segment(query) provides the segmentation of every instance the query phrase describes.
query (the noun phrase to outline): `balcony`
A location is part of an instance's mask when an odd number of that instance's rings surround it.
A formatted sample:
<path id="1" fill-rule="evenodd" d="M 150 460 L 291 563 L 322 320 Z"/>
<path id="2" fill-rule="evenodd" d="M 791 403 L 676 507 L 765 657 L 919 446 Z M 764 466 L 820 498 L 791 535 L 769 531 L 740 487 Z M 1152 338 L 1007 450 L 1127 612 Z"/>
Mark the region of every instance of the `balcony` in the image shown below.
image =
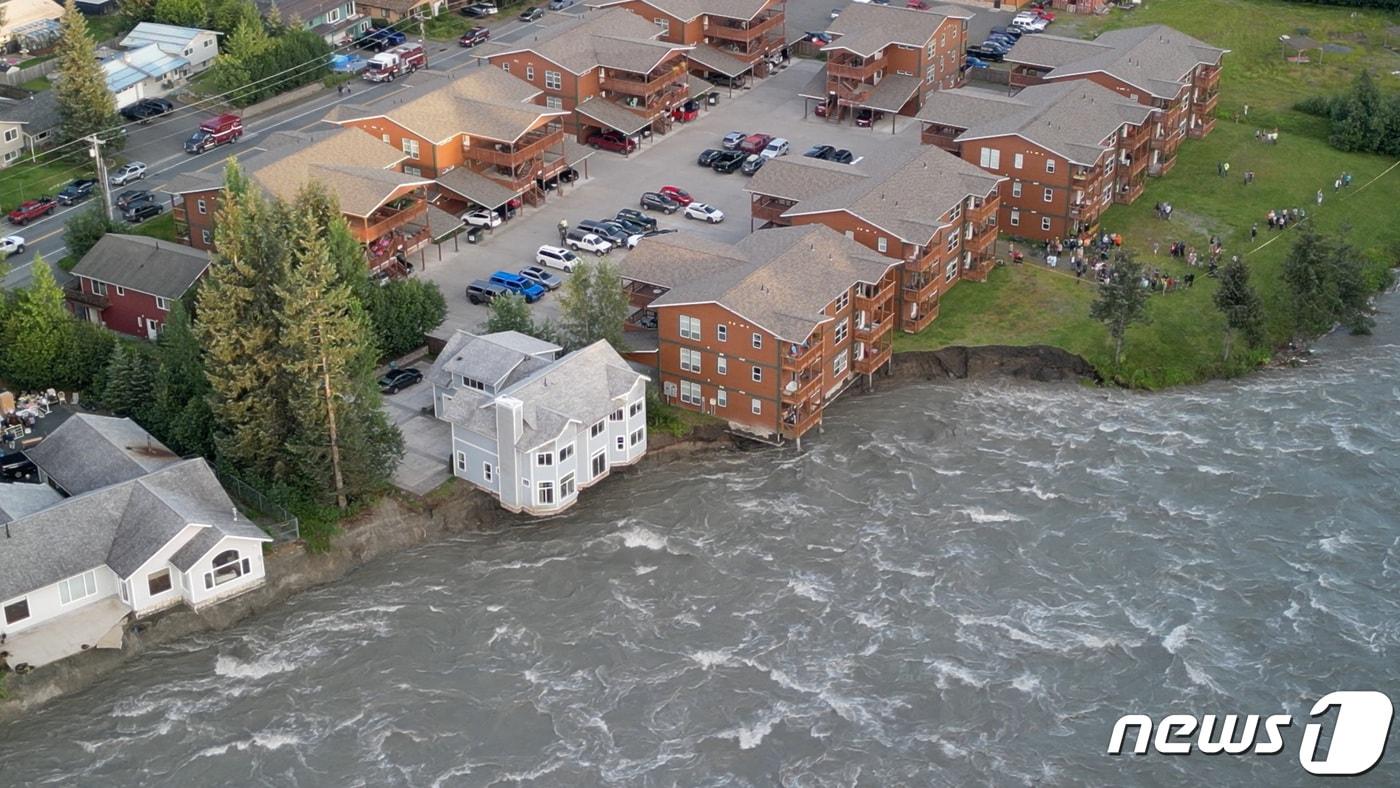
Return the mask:
<path id="1" fill-rule="evenodd" d="M 862 82 L 871 79 L 886 70 L 888 59 L 883 55 L 870 58 L 865 58 L 843 53 L 827 61 L 827 73 L 829 78 L 842 79 L 850 79 Z"/>
<path id="2" fill-rule="evenodd" d="M 1095 180 L 1102 175 L 1103 171 L 1101 164 L 1091 168 L 1076 168 L 1072 174 L 1072 180 L 1077 184 L 1082 184 L 1089 181 Z"/>
<path id="3" fill-rule="evenodd" d="M 642 309 L 649 307 L 651 303 L 666 292 L 666 288 L 639 281 L 631 281 L 624 287 L 630 305 L 635 308 Z"/>
<path id="4" fill-rule="evenodd" d="M 75 277 L 64 286 L 64 297 L 68 301 L 92 307 L 98 310 L 105 310 L 110 304 L 108 297 L 84 292 L 81 285 L 82 279 Z"/>
<path id="5" fill-rule="evenodd" d="M 464 156 L 472 162 L 511 169 L 543 155 L 548 150 L 561 148 L 563 136 L 561 124 L 551 123 L 544 127 L 532 131 L 513 143 L 485 143 L 469 145 L 464 148 Z"/>
<path id="6" fill-rule="evenodd" d="M 1140 197 L 1145 188 L 1145 180 L 1141 176 L 1120 185 L 1115 190 L 1114 201 L 1123 204 L 1130 204 Z"/>
<path id="7" fill-rule="evenodd" d="M 1022 65 L 1013 65 L 1009 75 L 1009 86 L 1017 88 L 1023 88 L 1039 84 L 1043 81 L 1043 77 L 1047 70 L 1037 67 Z"/>
<path id="8" fill-rule="evenodd" d="M 868 318 L 864 323 L 855 325 L 852 332 L 856 339 L 870 344 L 874 343 L 891 332 L 894 326 L 888 310 L 878 318 Z"/>
<path id="9" fill-rule="evenodd" d="M 975 253 L 993 243 L 998 233 L 998 226 L 995 215 L 989 220 L 980 224 L 974 224 L 972 235 L 965 241 L 965 249 Z"/>
<path id="10" fill-rule="evenodd" d="M 822 405 L 814 403 L 808 403 L 801 406 L 784 407 L 780 431 L 783 437 L 791 439 L 799 438 L 821 422 Z"/>
<path id="11" fill-rule="evenodd" d="M 1218 84 L 1221 70 L 1220 66 L 1203 66 L 1199 68 L 1195 82 L 1199 87 L 1212 87 Z"/>
<path id="12" fill-rule="evenodd" d="M 785 380 L 781 393 L 781 398 L 784 403 L 801 404 L 809 398 L 820 392 L 823 375 L 820 366 L 812 365 L 800 372 L 785 372 Z"/>
<path id="13" fill-rule="evenodd" d="M 710 16 L 703 32 L 709 38 L 748 43 L 763 36 L 770 31 L 781 28 L 784 18 L 782 13 L 774 13 L 766 17 L 750 21 L 742 21 Z"/>
<path id="14" fill-rule="evenodd" d="M 906 333 L 915 334 L 921 332 L 936 319 L 939 309 L 939 301 L 936 297 L 926 302 L 908 305 L 901 321 L 901 330 Z"/>
<path id="15" fill-rule="evenodd" d="M 967 218 L 968 222 L 975 226 L 981 226 L 990 223 L 995 224 L 998 210 L 998 200 L 974 197 L 972 206 L 966 209 Z"/>
<path id="16" fill-rule="evenodd" d="M 367 245 L 365 252 L 370 271 L 376 271 L 394 263 L 399 254 L 408 255 L 430 241 L 429 227 L 424 223 L 399 230 L 395 230 Z"/>
<path id="17" fill-rule="evenodd" d="M 1197 125 L 1189 131 L 1189 136 L 1195 138 L 1203 138 L 1215 127 L 1216 119 L 1214 116 L 1206 115 L 1196 117 Z"/>
<path id="18" fill-rule="evenodd" d="M 941 279 L 938 275 L 922 274 L 907 275 L 901 287 L 901 296 L 904 303 L 921 303 L 938 295 L 941 287 Z"/>
<path id="19" fill-rule="evenodd" d="M 686 85 L 688 79 L 684 62 L 680 61 L 671 66 L 663 66 L 656 76 L 645 76 L 630 72 L 614 70 L 605 70 L 606 75 L 600 79 L 600 89 L 613 93 L 645 98 L 658 94 L 671 84 Z"/>
<path id="20" fill-rule="evenodd" d="M 804 346 L 789 345 L 782 354 L 781 365 L 784 370 L 796 370 L 800 372 L 812 364 L 821 361 L 821 334 L 814 334 Z"/>
<path id="21" fill-rule="evenodd" d="M 791 224 L 788 220 L 781 218 L 781 215 L 793 206 L 795 202 L 774 197 L 755 195 L 751 203 L 751 214 L 753 219 L 760 223 L 772 223 L 785 226 Z"/>
<path id="22" fill-rule="evenodd" d="M 378 209 L 368 217 L 349 217 L 351 232 L 360 243 L 368 243 L 384 236 L 411 221 L 426 224 L 427 205 L 420 195 L 401 197 Z"/>
<path id="23" fill-rule="evenodd" d="M 857 286 L 853 301 L 855 309 L 859 312 L 863 312 L 873 320 L 882 319 L 889 310 L 895 293 L 892 278 L 888 276 L 876 286 L 862 285 Z"/>
<path id="24" fill-rule="evenodd" d="M 853 361 L 853 367 L 856 372 L 862 374 L 873 374 L 892 357 L 892 342 L 887 339 L 880 343 L 867 345 L 864 357 Z"/>

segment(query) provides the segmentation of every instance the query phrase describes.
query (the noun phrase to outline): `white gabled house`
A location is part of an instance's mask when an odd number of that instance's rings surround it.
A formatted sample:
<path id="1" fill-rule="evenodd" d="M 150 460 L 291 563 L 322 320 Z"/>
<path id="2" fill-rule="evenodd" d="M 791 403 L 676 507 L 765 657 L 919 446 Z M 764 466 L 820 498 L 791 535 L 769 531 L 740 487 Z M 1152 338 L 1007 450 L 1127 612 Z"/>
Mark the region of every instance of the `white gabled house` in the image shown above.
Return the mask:
<path id="1" fill-rule="evenodd" d="M 605 478 L 612 468 L 634 463 L 646 452 L 646 376 L 635 371 L 603 340 L 561 358 L 559 347 L 512 331 L 479 336 L 459 331 L 449 340 L 431 370 L 435 415 L 451 425 L 453 474 L 495 495 L 506 510 L 537 515 L 556 514 L 576 502 L 579 491 Z"/>
<path id="2" fill-rule="evenodd" d="M 260 586 L 266 579 L 261 546 L 272 539 L 239 512 L 203 459 L 180 459 L 130 420 L 78 413 L 26 453 L 48 484 L 0 484 L 0 660 L 12 668 L 37 667 L 92 647 L 120 648 L 126 622 L 181 604 L 199 609 Z"/>

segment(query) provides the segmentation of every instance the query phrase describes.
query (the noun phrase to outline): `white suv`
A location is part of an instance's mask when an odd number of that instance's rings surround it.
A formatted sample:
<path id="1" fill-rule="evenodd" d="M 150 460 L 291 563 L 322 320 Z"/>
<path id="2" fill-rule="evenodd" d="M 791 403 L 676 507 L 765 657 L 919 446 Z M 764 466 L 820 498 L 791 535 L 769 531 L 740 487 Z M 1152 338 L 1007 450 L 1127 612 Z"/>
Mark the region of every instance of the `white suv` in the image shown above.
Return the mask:
<path id="1" fill-rule="evenodd" d="M 762 157 L 771 159 L 781 156 L 787 155 L 790 149 L 790 143 L 785 138 L 773 138 L 764 149 L 759 153 Z"/>
<path id="2" fill-rule="evenodd" d="M 537 250 L 536 262 L 541 265 L 571 273 L 580 260 L 572 251 L 556 246 L 544 245 Z"/>

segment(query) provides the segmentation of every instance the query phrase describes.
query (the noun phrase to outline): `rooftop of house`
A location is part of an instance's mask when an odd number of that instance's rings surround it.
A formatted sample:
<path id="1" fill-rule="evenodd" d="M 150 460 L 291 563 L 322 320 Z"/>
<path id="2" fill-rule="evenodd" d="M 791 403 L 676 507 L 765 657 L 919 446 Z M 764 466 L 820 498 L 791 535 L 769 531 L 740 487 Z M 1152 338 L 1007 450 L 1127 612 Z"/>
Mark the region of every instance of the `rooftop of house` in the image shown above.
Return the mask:
<path id="1" fill-rule="evenodd" d="M 598 67 L 602 67 L 636 73 L 649 73 L 675 52 L 689 50 L 688 46 L 658 41 L 661 30 L 653 23 L 622 8 L 609 8 L 577 16 L 548 13 L 537 24 L 538 32 L 517 42 L 484 44 L 476 50 L 477 57 L 488 57 L 530 51 L 575 74 L 582 74 Z"/>
<path id="2" fill-rule="evenodd" d="M 771 160 L 753 176 L 747 190 L 753 193 L 798 201 L 782 215 L 788 217 L 832 211 L 845 211 L 883 229 L 911 244 L 926 244 L 944 223 L 940 217 L 970 196 L 986 197 L 1004 177 L 992 174 L 941 149 L 929 146 L 884 161 L 872 156 L 853 167 L 799 156 Z"/>
<path id="3" fill-rule="evenodd" d="M 444 143 L 461 134 L 504 142 L 513 142 L 537 126 L 542 118 L 567 115 L 564 111 L 550 110 L 531 101 L 541 90 L 501 69 L 472 69 L 459 76 L 426 70 L 415 73 L 404 82 L 405 87 L 366 104 L 336 106 L 324 120 L 343 125 L 356 120 L 384 117 L 438 144 Z"/>
<path id="4" fill-rule="evenodd" d="M 8 0 L 5 5 L 6 14 L 4 20 L 0 27 L 0 38 L 7 38 L 10 33 L 31 23 L 47 20 L 56 20 L 61 17 L 63 10 L 62 6 L 50 0 Z"/>
<path id="5" fill-rule="evenodd" d="M 644 376 L 634 371 L 606 341 L 600 341 L 554 361 L 535 355 L 526 355 L 500 344 L 500 335 L 476 336 L 459 331 L 447 345 L 458 350 L 445 366 L 456 364 L 475 380 L 497 374 L 508 365 L 504 386 L 494 395 L 467 388 L 456 388 L 443 402 L 442 417 L 480 435 L 497 436 L 496 402 L 505 397 L 521 402 L 522 428 L 515 447 L 527 451 L 556 438 L 570 421 L 589 426 L 605 418 L 618 407 L 617 399 L 629 393 Z"/>
<path id="6" fill-rule="evenodd" d="M 218 32 L 209 30 L 150 22 L 140 22 L 120 42 L 120 46 L 128 49 L 155 43 L 167 54 L 179 55 L 202 35 L 208 34 L 218 36 Z"/>
<path id="7" fill-rule="evenodd" d="M 209 253 L 185 245 L 144 236 L 110 233 L 101 238 L 70 272 L 74 275 L 169 299 L 179 299 L 200 278 L 209 265 Z"/>
<path id="8" fill-rule="evenodd" d="M 498 391 L 552 362 L 563 348 L 513 331 L 480 335 L 458 330 L 448 341 L 429 372 L 430 380 L 439 387 L 453 388 L 453 375 L 462 376 L 486 384 Z"/>
<path id="9" fill-rule="evenodd" d="M 1143 124 L 1151 114 L 1151 108 L 1130 100 L 1113 91 L 1086 80 L 1074 80 L 1032 86 L 1011 97 L 995 92 L 969 88 L 934 91 L 916 117 L 922 121 L 965 129 L 956 139 L 960 141 L 1006 136 L 1018 136 L 1078 164 L 1088 166 L 1097 162 L 1106 147 L 1106 140 L 1124 124 Z"/>
<path id="10" fill-rule="evenodd" d="M 290 24 L 293 20 L 300 21 L 303 25 L 332 9 L 341 8 L 346 4 L 345 0 L 255 0 L 255 4 L 264 15 L 270 13 L 273 8 L 277 10 L 284 22 Z"/>
<path id="11" fill-rule="evenodd" d="M 64 497 L 56 490 L 47 484 L 37 483 L 12 482 L 0 484 L 0 524 L 7 523 L 45 509 L 62 501 Z"/>
<path id="12" fill-rule="evenodd" d="M 169 54 L 161 49 L 160 45 L 151 43 L 127 50 L 101 63 L 108 89 L 115 94 L 148 79 L 159 79 L 190 64 L 183 56 Z"/>
<path id="13" fill-rule="evenodd" d="M 26 456 L 45 473 L 53 484 L 69 495 L 78 495 L 134 479 L 180 461 L 179 457 L 130 419 L 79 413 L 71 416 L 49 435 L 34 446 L 25 450 Z"/>
<path id="14" fill-rule="evenodd" d="M 855 283 L 876 283 L 899 261 L 887 258 L 822 225 L 806 225 L 758 231 L 731 245 L 701 238 L 684 232 L 643 239 L 621 265 L 624 278 L 669 288 L 651 304 L 652 308 L 715 302 L 788 342 L 802 343 L 827 317 L 822 310 Z"/>
<path id="15" fill-rule="evenodd" d="M 1053 78 L 1103 72 L 1160 98 L 1173 99 L 1189 81 L 1191 72 L 1199 65 L 1218 65 L 1227 50 L 1214 47 L 1165 25 L 1149 25 L 1105 32 L 1092 41 L 1049 35 L 1023 36 L 1006 56 L 1006 62 L 1052 68 L 1046 76 Z"/>
<path id="16" fill-rule="evenodd" d="M 406 157 L 403 152 L 358 128 L 344 127 L 333 130 L 314 132 L 279 131 L 267 136 L 261 144 L 266 150 L 242 161 L 242 170 L 271 196 L 291 201 L 300 189 L 312 181 L 320 182 L 337 198 L 342 212 L 354 216 L 368 216 L 406 187 L 429 184 L 432 180 L 405 174 L 393 168 Z M 222 188 L 223 169 L 210 172 L 195 172 L 178 175 L 166 190 L 175 194 Z"/>
<path id="17" fill-rule="evenodd" d="M 864 57 L 874 56 L 890 45 L 897 44 L 915 47 L 924 47 L 947 18 L 968 19 L 973 15 L 969 9 L 948 5 L 934 6 L 927 12 L 873 3 L 852 3 L 845 8 L 840 15 L 829 23 L 828 31 L 836 37 L 834 41 L 822 47 L 823 51 L 847 50 Z"/>
<path id="18" fill-rule="evenodd" d="M 18 123 L 26 126 L 26 133 L 36 134 L 57 127 L 61 121 L 55 91 L 48 90 L 32 94 L 28 98 L 0 100 L 0 123 Z"/>
<path id="19" fill-rule="evenodd" d="M 759 14 L 773 0 L 642 0 L 649 5 L 664 13 L 683 21 L 690 21 L 702 15 L 713 15 L 731 19 L 748 20 Z M 587 5 L 592 8 L 606 8 L 619 5 L 630 0 L 589 0 Z"/>

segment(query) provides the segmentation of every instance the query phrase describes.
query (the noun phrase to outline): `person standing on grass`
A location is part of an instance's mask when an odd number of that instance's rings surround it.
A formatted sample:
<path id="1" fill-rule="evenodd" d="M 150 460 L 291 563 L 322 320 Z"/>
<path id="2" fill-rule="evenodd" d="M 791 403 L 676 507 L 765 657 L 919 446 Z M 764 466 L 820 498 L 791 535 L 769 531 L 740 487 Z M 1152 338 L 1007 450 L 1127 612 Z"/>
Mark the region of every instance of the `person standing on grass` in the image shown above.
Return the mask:
<path id="1" fill-rule="evenodd" d="M 1253 241 L 1256 239 L 1258 232 L 1258 226 L 1257 221 L 1251 225 L 1250 232 L 1250 240 Z"/>
<path id="2" fill-rule="evenodd" d="M 1316 194 L 1316 201 L 1317 205 L 1322 205 L 1324 197 L 1322 190 L 1319 189 Z"/>

